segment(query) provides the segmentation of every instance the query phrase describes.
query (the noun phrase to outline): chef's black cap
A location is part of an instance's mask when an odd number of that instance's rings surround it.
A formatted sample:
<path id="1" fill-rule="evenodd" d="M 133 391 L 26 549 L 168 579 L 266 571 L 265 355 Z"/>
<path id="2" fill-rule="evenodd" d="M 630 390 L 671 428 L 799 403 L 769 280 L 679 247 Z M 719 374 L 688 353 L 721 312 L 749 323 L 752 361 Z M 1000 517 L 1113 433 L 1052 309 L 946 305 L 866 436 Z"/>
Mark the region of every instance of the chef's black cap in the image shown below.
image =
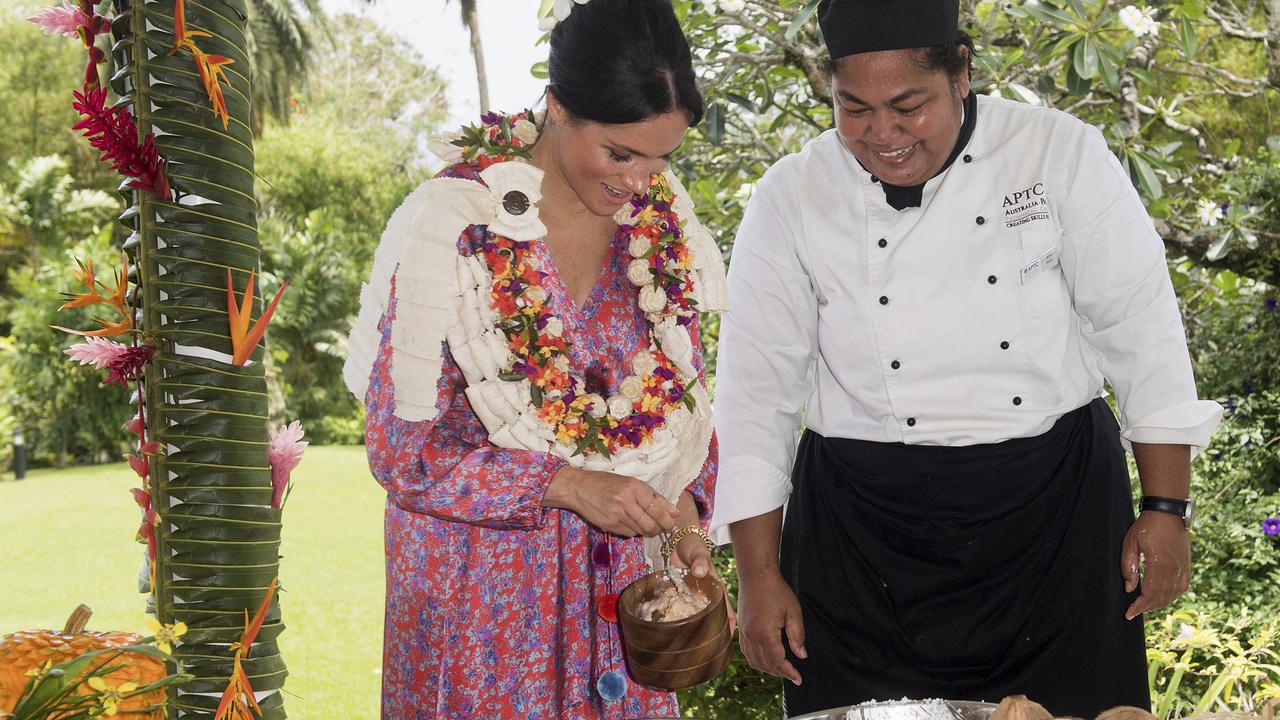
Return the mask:
<path id="1" fill-rule="evenodd" d="M 820 27 L 831 58 L 836 59 L 852 54 L 888 50 L 923 48 L 955 42 L 959 37 L 958 18 L 958 0 L 821 0 L 818 13 Z"/>

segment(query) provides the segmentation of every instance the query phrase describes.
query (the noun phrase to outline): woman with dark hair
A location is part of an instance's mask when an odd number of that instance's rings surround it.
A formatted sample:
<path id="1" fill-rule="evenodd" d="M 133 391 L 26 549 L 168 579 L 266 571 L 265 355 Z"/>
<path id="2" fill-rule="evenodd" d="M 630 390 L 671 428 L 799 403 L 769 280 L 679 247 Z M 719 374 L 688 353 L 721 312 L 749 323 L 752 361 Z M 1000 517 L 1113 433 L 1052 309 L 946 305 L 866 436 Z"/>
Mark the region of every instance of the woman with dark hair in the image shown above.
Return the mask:
<path id="1" fill-rule="evenodd" d="M 678 715 L 674 694 L 627 682 L 616 621 L 617 593 L 667 557 L 699 577 L 712 571 L 706 533 L 717 461 L 698 340 L 698 312 L 723 307 L 723 270 L 716 244 L 696 219 L 684 188 L 665 168 L 686 132 L 703 114 L 688 47 L 668 0 L 596 0 L 578 5 L 552 31 L 546 116 L 487 114 L 480 124 L 432 146 L 451 166 L 413 192 L 387 223 L 350 343 L 345 379 L 367 408 L 366 435 L 371 470 L 388 492 L 386 515 L 387 590 L 382 718 L 627 718 Z"/>

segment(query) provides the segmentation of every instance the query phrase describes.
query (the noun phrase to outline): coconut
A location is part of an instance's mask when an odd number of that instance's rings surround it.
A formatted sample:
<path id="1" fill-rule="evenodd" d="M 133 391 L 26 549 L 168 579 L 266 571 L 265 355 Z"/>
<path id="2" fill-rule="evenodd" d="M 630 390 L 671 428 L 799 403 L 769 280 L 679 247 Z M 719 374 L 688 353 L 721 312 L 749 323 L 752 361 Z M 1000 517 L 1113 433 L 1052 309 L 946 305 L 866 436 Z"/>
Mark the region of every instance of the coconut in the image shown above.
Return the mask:
<path id="1" fill-rule="evenodd" d="M 1145 709 L 1131 706 L 1118 706 L 1105 711 L 1097 716 L 1096 720 L 1156 720 L 1155 716 Z"/>
<path id="2" fill-rule="evenodd" d="M 1054 716 L 1041 705 L 1028 699 L 1025 695 L 1012 695 L 1004 698 L 991 716 L 991 720 L 1052 720 Z"/>

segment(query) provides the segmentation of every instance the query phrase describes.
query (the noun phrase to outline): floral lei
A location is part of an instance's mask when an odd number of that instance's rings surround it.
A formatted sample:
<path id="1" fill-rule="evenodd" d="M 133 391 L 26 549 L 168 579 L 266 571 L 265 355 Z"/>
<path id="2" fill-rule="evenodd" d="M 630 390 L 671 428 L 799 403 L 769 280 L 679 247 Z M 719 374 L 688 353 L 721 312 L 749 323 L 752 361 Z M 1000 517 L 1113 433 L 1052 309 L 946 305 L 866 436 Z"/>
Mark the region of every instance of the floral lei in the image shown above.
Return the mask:
<path id="1" fill-rule="evenodd" d="M 628 239 L 627 277 L 638 289 L 640 306 L 649 324 L 650 348 L 637 354 L 631 361 L 632 373 L 621 381 L 618 393 L 608 398 L 586 392 L 583 377 L 570 372 L 569 349 L 562 321 L 549 309 L 544 273 L 534 251 L 534 241 L 517 241 L 489 231 L 479 252 L 492 274 L 491 303 L 496 315 L 493 325 L 502 331 L 513 357 L 498 377 L 506 382 L 529 382 L 531 399 L 540 419 L 552 428 L 557 441 L 575 447 L 574 455 L 598 452 L 606 458 L 620 449 L 641 447 L 665 424 L 668 414 L 678 408 L 694 409 L 695 399 L 690 391 L 699 378 L 682 379 L 679 369 L 660 348 L 653 327 L 669 317 L 686 331 L 698 311 L 692 293 L 692 255 L 686 245 L 683 223 L 673 210 L 675 193 L 661 174 L 652 176 L 648 191 L 619 213 L 620 230 Z M 466 128 L 451 143 L 462 149 L 462 159 L 483 169 L 499 162 L 531 158 L 527 149 L 537 138 L 536 122 L 531 110 L 512 116 L 485 114 L 480 125 Z"/>

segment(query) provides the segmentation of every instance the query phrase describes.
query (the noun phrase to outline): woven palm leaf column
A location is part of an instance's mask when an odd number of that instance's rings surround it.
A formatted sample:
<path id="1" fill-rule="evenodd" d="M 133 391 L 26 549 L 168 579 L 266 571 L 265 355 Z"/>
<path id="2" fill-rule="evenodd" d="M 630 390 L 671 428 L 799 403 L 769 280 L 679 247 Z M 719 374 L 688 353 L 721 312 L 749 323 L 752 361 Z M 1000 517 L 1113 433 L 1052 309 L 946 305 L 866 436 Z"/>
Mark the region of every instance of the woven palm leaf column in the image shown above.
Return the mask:
<path id="1" fill-rule="evenodd" d="M 175 653 L 193 679 L 171 695 L 170 717 L 213 718 L 233 670 L 233 646 L 244 635 L 245 615 L 255 613 L 279 571 L 280 511 L 271 507 L 272 482 L 267 453 L 267 397 L 260 346 L 243 366 L 232 365 L 226 277 L 230 268 L 237 299 L 259 264 L 260 251 L 253 194 L 253 147 L 249 124 L 250 83 L 245 31 L 246 11 L 242 0 L 187 0 L 185 7 L 186 28 L 204 53 L 230 59 L 221 88 L 225 96 L 226 124 L 211 108 L 211 99 L 190 49 L 173 52 L 175 0 L 114 0 L 112 89 L 132 108 L 141 134 L 153 131 L 177 200 L 166 203 L 147 193 L 124 190 L 130 206 L 120 218 L 133 231 L 125 246 L 133 254 L 140 292 L 138 327 L 160 347 L 143 381 L 147 434 L 166 448 L 151 464 L 154 506 L 160 515 L 152 590 L 156 614 L 161 623 L 185 622 L 189 629 Z M 288 672 L 275 642 L 283 627 L 275 597 L 243 667 L 267 720 L 286 718 L 280 692 Z M 252 317 L 258 319 L 263 307 L 256 286 Z"/>

